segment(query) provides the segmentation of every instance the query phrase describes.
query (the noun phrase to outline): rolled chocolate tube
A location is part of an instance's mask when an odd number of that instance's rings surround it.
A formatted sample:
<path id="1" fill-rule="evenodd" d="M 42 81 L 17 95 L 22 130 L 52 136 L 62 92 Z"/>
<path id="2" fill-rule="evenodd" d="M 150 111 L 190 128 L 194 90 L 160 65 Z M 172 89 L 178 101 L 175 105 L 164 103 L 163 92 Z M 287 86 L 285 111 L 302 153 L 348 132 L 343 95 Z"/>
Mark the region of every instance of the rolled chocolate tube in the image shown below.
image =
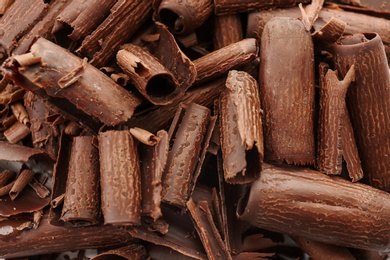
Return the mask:
<path id="1" fill-rule="evenodd" d="M 226 82 L 226 89 L 221 93 L 220 104 L 220 118 L 221 146 L 223 161 L 224 177 L 226 182 L 234 184 L 238 184 L 249 183 L 257 179 L 260 173 L 264 155 L 263 133 L 258 85 L 255 79 L 245 72 L 231 70 L 228 75 Z"/>
<path id="2" fill-rule="evenodd" d="M 314 133 L 314 100 L 315 96 L 314 79 L 314 54 L 313 45 L 310 33 L 306 31 L 302 22 L 297 19 L 291 18 L 278 17 L 270 20 L 265 26 L 261 43 L 261 59 L 259 72 L 260 92 L 261 103 L 264 111 L 264 129 L 265 155 L 266 159 L 273 160 L 279 163 L 285 161 L 290 164 L 313 164 L 315 156 Z"/>
<path id="3" fill-rule="evenodd" d="M 125 225 L 140 225 L 141 194 L 140 171 L 136 146 L 132 137 L 129 131 L 108 131 L 99 133 L 99 146 L 100 168 L 101 202 L 104 219 L 104 224 Z"/>
<path id="4" fill-rule="evenodd" d="M 124 0 L 118 0 L 110 10 L 110 13 L 104 21 L 89 35 L 84 39 L 80 47 L 76 52 L 81 56 L 89 58 L 92 65 L 96 67 L 101 67 L 105 65 L 111 57 L 112 58 L 119 48 L 119 46 L 129 40 L 140 26 L 145 22 L 151 12 L 152 8 L 151 1 L 137 0 L 132 1 Z"/>
<path id="5" fill-rule="evenodd" d="M 300 1 L 294 0 L 264 0 L 260 1 L 256 0 L 214 0 L 214 13 L 217 15 L 227 14 L 231 14 L 243 12 L 250 12 L 255 11 L 261 9 L 269 9 L 273 7 L 284 7 L 293 6 L 297 4 L 298 2 L 305 3 L 309 2 L 309 0 Z"/>
<path id="6" fill-rule="evenodd" d="M 163 176 L 163 201 L 167 203 L 175 205 L 179 207 L 185 207 L 190 191 L 191 183 L 193 179 L 193 175 L 199 160 L 200 153 L 202 148 L 204 137 L 208 125 L 211 112 L 208 108 L 194 103 L 191 103 L 186 109 L 186 111 L 175 134 L 173 146 L 169 152 L 167 161 Z"/>
<path id="7" fill-rule="evenodd" d="M 350 182 L 338 177 L 331 177 L 314 170 L 289 166 L 278 167 L 269 165 L 262 172 L 259 179 L 254 182 L 241 199 L 238 205 L 237 214 L 240 219 L 258 227 L 316 241 L 342 246 L 389 252 L 390 250 L 389 243 L 390 225 L 390 194 L 363 184 Z"/>
<path id="8" fill-rule="evenodd" d="M 230 15 L 222 15 L 214 17 L 214 32 L 213 36 L 214 50 L 222 48 L 231 44 L 243 40 L 243 34 L 242 27 L 241 18 L 239 14 L 232 14 Z"/>
<path id="9" fill-rule="evenodd" d="M 101 124 L 111 125 L 115 125 L 126 122 L 133 114 L 134 109 L 140 102 L 136 97 L 115 83 L 107 76 L 91 65 L 50 41 L 40 38 L 34 44 L 30 50 L 34 55 L 42 58 L 42 62 L 28 67 L 19 67 L 11 57 L 3 68 L 8 76 L 25 88 L 33 92 L 59 109 L 64 114 L 75 121 L 79 121 L 95 132 Z"/>
<path id="10" fill-rule="evenodd" d="M 73 139 L 69 164 L 68 176 L 66 186 L 66 190 L 61 218 L 62 221 L 69 223 L 75 226 L 92 225 L 99 223 L 100 209 L 99 174 L 99 161 L 98 149 L 93 144 L 93 136 L 78 136 Z"/>
<path id="11" fill-rule="evenodd" d="M 190 0 L 163 0 L 159 6 L 157 11 L 159 20 L 163 23 L 166 24 L 172 33 L 180 35 L 184 35 L 192 33 L 197 28 L 201 26 L 213 12 L 213 1 L 209 0 L 202 0 L 198 1 Z"/>
<path id="12" fill-rule="evenodd" d="M 29 127 L 18 121 L 17 121 L 9 128 L 5 131 L 4 130 L 4 135 L 9 142 L 12 143 L 17 143 L 22 140 L 26 137 L 31 133 Z"/>
<path id="13" fill-rule="evenodd" d="M 9 170 L 2 170 L 4 171 L 0 172 L 0 187 L 2 187 L 7 184 L 10 179 L 14 176 L 14 172 L 13 172 Z"/>
<path id="14" fill-rule="evenodd" d="M 32 179 L 36 173 L 29 169 L 25 169 L 20 173 L 16 179 L 14 184 L 11 189 L 9 193 L 11 200 L 15 200 L 16 198 L 23 190 Z"/>
<path id="15" fill-rule="evenodd" d="M 53 28 L 52 33 L 56 33 L 62 30 L 71 30 L 70 34 L 68 34 L 68 37 L 75 41 L 81 40 L 87 35 L 91 33 L 106 17 L 110 13 L 110 9 L 116 2 L 116 0 L 91 0 L 87 1 L 81 0 L 72 0 L 68 6 L 63 10 L 61 12 L 57 17 Z"/>
<path id="16" fill-rule="evenodd" d="M 367 33 L 342 37 L 334 46 L 334 58 L 335 66 L 342 76 L 346 75 L 349 68 L 353 65 L 355 66 L 355 80 L 349 88 L 347 95 L 347 105 L 349 109 L 353 128 L 356 138 L 357 145 L 366 181 L 372 186 L 386 191 L 390 191 L 390 166 L 389 162 L 390 146 L 390 77 L 388 63 L 383 44 L 379 35 L 375 33 Z"/>
<path id="17" fill-rule="evenodd" d="M 64 227 L 54 226 L 50 224 L 48 214 L 44 214 L 42 219 L 38 228 L 24 231 L 20 231 L 12 227 L 12 220 L 0 222 L 0 227 L 7 227 L 13 231 L 5 235 L 0 235 L 2 242 L 0 245 L 0 257 L 8 258 L 12 258 L 45 254 L 57 253 L 72 250 L 94 248 L 106 248 L 125 245 L 135 240 L 125 230 L 109 225 L 82 227 L 75 228 L 71 227 Z"/>

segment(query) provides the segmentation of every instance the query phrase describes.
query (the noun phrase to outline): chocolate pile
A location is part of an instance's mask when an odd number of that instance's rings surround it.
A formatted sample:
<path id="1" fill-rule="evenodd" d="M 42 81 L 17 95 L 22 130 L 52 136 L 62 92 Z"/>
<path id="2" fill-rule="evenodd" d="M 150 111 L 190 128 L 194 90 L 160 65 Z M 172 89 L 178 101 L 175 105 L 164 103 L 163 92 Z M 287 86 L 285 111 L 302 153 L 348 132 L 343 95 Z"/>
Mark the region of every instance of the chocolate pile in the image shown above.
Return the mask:
<path id="1" fill-rule="evenodd" d="M 304 1 L 196 0 L 72 0 L 30 1 L 0 1 L 0 57 L 1 61 L 0 102 L 0 258 L 53 259 L 309 259 L 385 259 L 390 251 L 390 83 L 390 3 L 379 0 L 334 0 L 326 3 L 322 0 Z"/>

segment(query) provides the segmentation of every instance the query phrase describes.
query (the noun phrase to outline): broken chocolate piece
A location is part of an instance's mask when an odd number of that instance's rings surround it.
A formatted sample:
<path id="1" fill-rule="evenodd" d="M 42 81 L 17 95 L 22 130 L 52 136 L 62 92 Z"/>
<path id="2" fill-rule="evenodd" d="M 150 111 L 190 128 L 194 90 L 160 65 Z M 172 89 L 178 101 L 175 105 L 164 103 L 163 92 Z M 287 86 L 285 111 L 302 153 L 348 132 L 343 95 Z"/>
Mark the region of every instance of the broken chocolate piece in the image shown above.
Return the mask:
<path id="1" fill-rule="evenodd" d="M 315 157 L 314 132 L 314 100 L 315 96 L 314 81 L 314 56 L 313 45 L 310 33 L 306 31 L 301 20 L 290 18 L 278 17 L 270 20 L 265 26 L 261 43 L 261 60 L 259 74 L 261 104 L 264 111 L 264 126 L 265 158 L 280 163 L 284 161 L 290 164 L 313 164 Z"/>
<path id="2" fill-rule="evenodd" d="M 129 131 L 108 131 L 99 133 L 99 146 L 100 168 L 101 202 L 104 219 L 104 224 L 125 225 L 140 225 L 141 195 L 140 171 L 136 146 L 134 141 Z"/>
<path id="3" fill-rule="evenodd" d="M 223 159 L 224 178 L 227 183 L 238 184 L 249 183 L 257 179 L 260 173 L 264 155 L 263 133 L 258 85 L 255 79 L 245 72 L 231 70 L 226 81 L 226 89 L 222 92 L 220 102 L 220 119 L 221 147 Z"/>

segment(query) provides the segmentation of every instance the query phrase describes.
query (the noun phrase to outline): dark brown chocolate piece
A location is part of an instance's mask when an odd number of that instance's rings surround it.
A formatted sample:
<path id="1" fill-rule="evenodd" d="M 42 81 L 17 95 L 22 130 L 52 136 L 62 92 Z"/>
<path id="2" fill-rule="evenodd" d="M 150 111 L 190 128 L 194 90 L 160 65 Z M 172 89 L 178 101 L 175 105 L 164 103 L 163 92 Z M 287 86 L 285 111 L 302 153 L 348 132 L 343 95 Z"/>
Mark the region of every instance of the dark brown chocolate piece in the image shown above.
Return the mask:
<path id="1" fill-rule="evenodd" d="M 142 145 L 140 148 L 141 176 L 142 200 L 141 211 L 142 215 L 150 216 L 155 221 L 162 216 L 160 205 L 161 204 L 162 176 L 166 163 L 169 147 L 168 133 L 161 129 L 156 136 L 158 140 L 156 146 L 146 146 Z"/>
<path id="2" fill-rule="evenodd" d="M 102 208 L 105 224 L 124 225 L 140 225 L 141 195 L 141 179 L 138 155 L 135 143 L 129 131 L 108 131 L 99 133 L 99 146 L 100 168 L 101 198 Z"/>
<path id="3" fill-rule="evenodd" d="M 227 14 L 231 14 L 243 12 L 250 12 L 255 11 L 261 9 L 269 9 L 273 7 L 282 7 L 295 6 L 298 2 L 305 3 L 310 2 L 307 0 L 302 1 L 292 0 L 264 0 L 260 1 L 256 0 L 214 0 L 214 5 L 215 7 L 214 12 L 216 15 Z"/>
<path id="4" fill-rule="evenodd" d="M 245 72 L 231 70 L 226 81 L 226 89 L 222 92 L 220 102 L 220 121 L 221 145 L 223 160 L 224 177 L 226 182 L 234 184 L 238 184 L 249 183 L 257 179 L 260 173 L 264 155 L 263 132 L 258 85 L 255 79 Z"/>
<path id="5" fill-rule="evenodd" d="M 140 244 L 133 244 L 127 246 L 111 250 L 100 254 L 90 259 L 93 260 L 104 260 L 119 259 L 126 260 L 124 259 L 133 260 L 145 260 L 148 254 L 144 246 Z"/>
<path id="6" fill-rule="evenodd" d="M 168 247 L 151 244 L 148 243 L 146 246 L 147 252 L 148 250 L 148 255 L 150 259 L 169 260 L 175 259 L 176 260 L 194 260 L 194 258 L 184 255 L 179 252 Z"/>
<path id="7" fill-rule="evenodd" d="M 341 178 L 328 176 L 314 170 L 289 166 L 278 167 L 269 165 L 262 172 L 260 178 L 253 183 L 239 202 L 237 213 L 239 218 L 255 226 L 312 240 L 342 246 L 382 251 L 389 251 L 390 194 L 360 183 L 352 183 Z"/>
<path id="8" fill-rule="evenodd" d="M 305 30 L 302 22 L 297 19 L 279 17 L 270 20 L 265 26 L 261 43 L 261 60 L 259 74 L 261 104 L 264 111 L 264 129 L 265 155 L 266 159 L 273 160 L 279 163 L 285 161 L 290 164 L 313 164 L 315 157 L 314 132 L 314 100 L 315 96 L 314 81 L 314 56 L 313 45 L 310 33 Z"/>
<path id="9" fill-rule="evenodd" d="M 50 193 L 50 192 L 46 186 L 45 186 L 35 178 L 31 178 L 33 179 L 29 182 L 29 186 L 34 189 L 37 195 L 41 198 L 46 198 Z"/>
<path id="10" fill-rule="evenodd" d="M 12 226 L 12 220 L 0 222 L 0 228 L 4 227 L 11 232 L 5 235 L 1 234 L 0 237 L 2 243 L 0 243 L 0 257 L 9 258 L 55 253 L 71 250 L 94 248 L 106 248 L 125 245 L 131 243 L 133 239 L 126 230 L 108 225 L 100 226 L 78 227 L 80 228 L 54 226 L 50 224 L 48 215 L 45 213 L 38 228 L 24 231 L 20 231 Z"/>
<path id="11" fill-rule="evenodd" d="M 0 104 L 7 105 L 20 100 L 23 99 L 23 96 L 25 92 L 23 89 L 17 88 L 18 89 L 8 88 L 8 87 L 0 93 Z"/>
<path id="12" fill-rule="evenodd" d="M 198 1 L 190 0 L 163 0 L 160 4 L 157 11 L 159 20 L 163 23 L 167 25 L 172 33 L 180 35 L 184 35 L 189 34 L 195 31 L 195 29 L 201 26 L 213 12 L 213 1 L 209 0 L 202 0 Z"/>
<path id="13" fill-rule="evenodd" d="M 4 130 L 4 135 L 9 142 L 14 144 L 17 143 L 22 140 L 26 137 L 31 133 L 29 127 L 18 121 L 17 121 L 9 128 L 5 131 Z"/>
<path id="14" fill-rule="evenodd" d="M 23 87 L 33 92 L 51 103 L 62 111 L 65 115 L 82 123 L 94 130 L 99 126 L 100 122 L 107 125 L 115 125 L 126 122 L 133 114 L 134 109 L 138 105 L 140 101 L 130 93 L 115 83 L 108 77 L 88 63 L 55 44 L 40 37 L 34 44 L 29 51 L 36 57 L 41 57 L 43 62 L 27 67 L 19 67 L 11 57 L 7 63 L 5 73 Z M 17 73 L 9 71 L 9 69 L 18 71 Z"/>
<path id="15" fill-rule="evenodd" d="M 110 13 L 104 21 L 89 35 L 84 39 L 80 47 L 77 51 L 81 56 L 89 58 L 92 65 L 96 67 L 102 67 L 118 50 L 120 45 L 128 41 L 135 32 L 144 22 L 148 17 L 151 12 L 152 7 L 150 1 L 137 0 L 133 1 L 122 0 L 118 0 L 110 10 Z"/>
<path id="16" fill-rule="evenodd" d="M 390 93 L 390 77 L 388 64 L 383 44 L 379 35 L 374 33 L 367 33 L 365 34 L 357 34 L 341 38 L 334 47 L 334 61 L 337 69 L 343 77 L 345 76 L 349 68 L 353 65 L 355 66 L 355 80 L 349 88 L 347 95 L 347 104 L 349 108 L 353 130 L 355 134 L 363 171 L 366 179 L 371 186 L 390 192 L 390 166 L 389 162 L 390 146 L 390 111 L 389 107 Z"/>
<path id="17" fill-rule="evenodd" d="M 163 180 L 163 189 L 162 193 L 164 202 L 175 205 L 180 207 L 184 207 L 190 194 L 193 175 L 198 163 L 203 143 L 205 133 L 206 133 L 210 117 L 210 110 L 203 106 L 191 102 L 187 108 L 179 127 L 177 129 L 172 147 L 168 155 L 167 163 L 164 171 Z"/>
<path id="18" fill-rule="evenodd" d="M 69 164 L 68 176 L 66 186 L 66 191 L 64 199 L 64 204 L 62 210 L 61 220 L 76 226 L 89 225 L 93 225 L 99 223 L 100 209 L 99 174 L 99 153 L 97 147 L 94 146 L 92 136 L 78 136 L 73 139 Z"/>
<path id="19" fill-rule="evenodd" d="M 4 171 L 0 172 L 0 187 L 2 187 L 7 184 L 10 179 L 14 176 L 14 172 L 13 172 L 9 170 L 2 170 Z"/>
<path id="20" fill-rule="evenodd" d="M 44 152 L 38 149 L 28 147 L 16 144 L 11 144 L 7 142 L 4 142 L 0 141 L 0 161 L 21 162 L 25 163 L 29 161 L 30 160 L 41 160 L 43 159 L 49 162 L 52 162 L 49 156 Z"/>
<path id="21" fill-rule="evenodd" d="M 207 201 L 200 201 L 195 203 L 191 198 L 186 204 L 194 222 L 194 225 L 203 244 L 209 259 L 232 259 L 232 258 L 216 227 Z"/>
<path id="22" fill-rule="evenodd" d="M 243 38 L 243 34 L 242 27 L 241 18 L 239 14 L 232 14 L 228 15 L 222 15 L 214 17 L 214 32 L 213 36 L 214 50 L 217 50 L 233 43 L 240 42 Z"/>
<path id="23" fill-rule="evenodd" d="M 29 169 L 25 169 L 18 175 L 9 193 L 11 200 L 15 200 L 18 195 L 19 195 L 32 179 L 36 173 Z"/>
<path id="24" fill-rule="evenodd" d="M 91 33 L 106 17 L 110 13 L 110 9 L 116 2 L 116 0 L 92 0 L 88 1 L 80 0 L 72 0 L 68 6 L 57 16 L 53 29 L 52 34 L 57 33 L 62 30 L 67 29 L 71 31 L 68 35 L 68 37 L 75 41 L 81 40 L 87 35 Z"/>
<path id="25" fill-rule="evenodd" d="M 255 39 L 249 38 L 251 39 L 245 39 L 235 43 L 229 45 L 218 50 L 212 52 L 204 56 L 193 61 L 195 65 L 197 72 L 197 76 L 194 84 L 199 84 L 204 81 L 217 78 L 226 73 L 232 69 L 236 69 L 254 59 L 258 56 L 258 51 L 259 51 L 257 43 Z"/>

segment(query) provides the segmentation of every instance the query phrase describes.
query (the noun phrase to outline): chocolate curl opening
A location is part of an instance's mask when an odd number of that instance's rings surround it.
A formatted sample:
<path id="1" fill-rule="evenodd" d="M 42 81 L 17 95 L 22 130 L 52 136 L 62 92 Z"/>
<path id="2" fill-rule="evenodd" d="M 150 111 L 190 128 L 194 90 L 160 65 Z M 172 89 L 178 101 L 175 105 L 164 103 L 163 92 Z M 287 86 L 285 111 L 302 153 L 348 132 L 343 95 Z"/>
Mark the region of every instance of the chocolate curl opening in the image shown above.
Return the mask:
<path id="1" fill-rule="evenodd" d="M 174 92 L 176 88 L 174 83 L 171 78 L 167 75 L 156 75 L 150 79 L 146 87 L 146 90 L 147 94 L 155 98 L 161 98 L 169 95 Z"/>
<path id="2" fill-rule="evenodd" d="M 171 31 L 176 34 L 185 34 L 185 32 L 188 32 L 193 30 L 193 25 L 191 24 L 185 24 L 182 18 L 181 17 L 183 16 L 178 15 L 176 12 L 171 10 L 167 8 L 160 8 L 159 12 L 159 16 L 162 23 L 166 24 L 170 30 Z"/>

